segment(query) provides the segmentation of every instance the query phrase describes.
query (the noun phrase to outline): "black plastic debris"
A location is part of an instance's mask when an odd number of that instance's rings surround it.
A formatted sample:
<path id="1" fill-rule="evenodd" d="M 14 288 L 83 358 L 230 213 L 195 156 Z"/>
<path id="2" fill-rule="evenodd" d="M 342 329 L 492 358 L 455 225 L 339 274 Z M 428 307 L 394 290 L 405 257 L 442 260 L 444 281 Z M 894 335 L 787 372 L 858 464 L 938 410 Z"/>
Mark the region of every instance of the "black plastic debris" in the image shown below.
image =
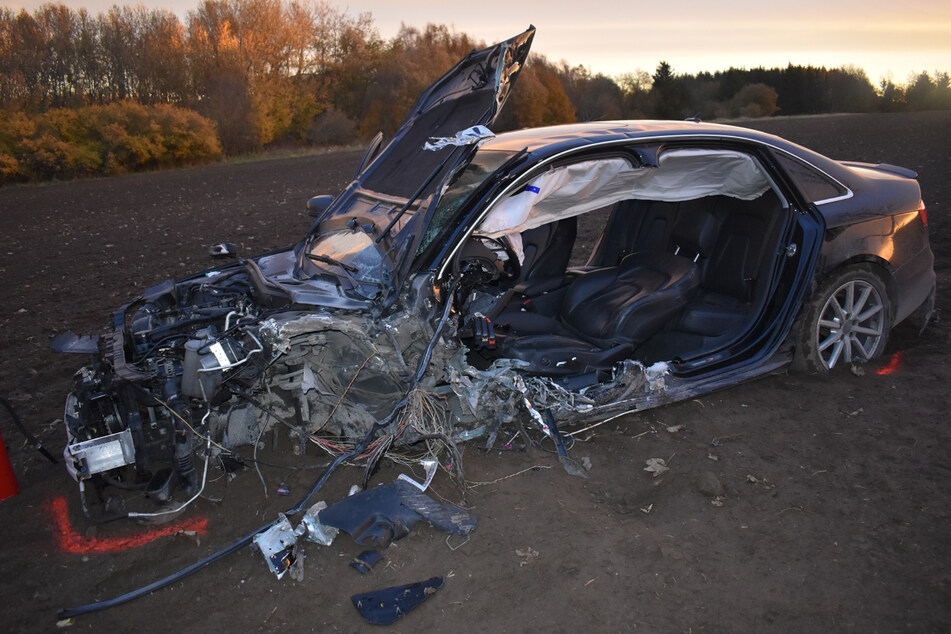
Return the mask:
<path id="1" fill-rule="evenodd" d="M 442 531 L 459 535 L 466 535 L 476 528 L 476 520 L 461 508 L 434 500 L 408 482 L 397 481 L 368 489 L 340 501 L 321 511 L 318 516 L 321 523 L 348 532 L 357 544 L 383 550 L 391 543 L 405 536 L 420 519 L 424 519 Z"/>
<path id="2" fill-rule="evenodd" d="M 364 575 L 371 571 L 373 567 L 383 559 L 383 554 L 376 550 L 368 550 L 361 553 L 351 561 L 350 566 L 359 572 Z"/>
<path id="3" fill-rule="evenodd" d="M 422 582 L 387 588 L 372 592 L 355 595 L 351 597 L 352 603 L 364 619 L 373 624 L 386 625 L 393 623 L 416 608 L 443 586 L 444 578 L 436 576 Z"/>

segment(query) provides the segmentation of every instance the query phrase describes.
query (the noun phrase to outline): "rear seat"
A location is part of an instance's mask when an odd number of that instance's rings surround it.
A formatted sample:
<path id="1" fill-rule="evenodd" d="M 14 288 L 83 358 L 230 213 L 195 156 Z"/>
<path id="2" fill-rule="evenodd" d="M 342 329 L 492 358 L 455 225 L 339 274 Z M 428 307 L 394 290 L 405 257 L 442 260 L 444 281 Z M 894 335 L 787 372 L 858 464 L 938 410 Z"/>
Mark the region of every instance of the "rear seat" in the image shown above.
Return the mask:
<path id="1" fill-rule="evenodd" d="M 555 332 L 570 336 L 581 337 L 585 342 L 607 347 L 625 343 L 634 346 L 641 344 L 682 311 L 700 283 L 704 264 L 711 254 L 717 239 L 718 221 L 709 198 L 682 203 L 669 231 L 665 227 L 662 232 L 673 243 L 664 250 L 643 250 L 624 256 L 620 264 L 595 268 L 574 278 L 563 293 L 555 296 L 556 304 L 542 311 L 533 299 L 533 310 L 522 304 L 507 307 L 496 315 L 499 326 L 511 334 L 510 346 L 516 347 L 533 343 L 524 337 Z"/>
<path id="2" fill-rule="evenodd" d="M 774 194 L 769 201 L 765 196 L 755 201 L 734 200 L 725 214 L 718 242 L 704 272 L 698 295 L 690 302 L 675 329 L 708 337 L 716 337 L 742 326 L 749 317 L 759 289 L 767 280 L 772 258 L 764 257 L 770 246 L 775 244 L 775 233 L 781 214 L 781 207 Z"/>
<path id="3" fill-rule="evenodd" d="M 670 237 L 681 203 L 676 203 L 647 200 L 628 200 L 617 203 L 608 221 L 607 227 L 585 267 L 591 269 L 616 265 L 628 254 L 644 251 L 668 251 L 670 244 Z"/>
<path id="4" fill-rule="evenodd" d="M 705 264 L 699 288 L 677 319 L 638 350 L 638 357 L 649 361 L 673 358 L 726 343 L 741 333 L 765 298 L 776 247 L 784 216 L 781 202 L 771 190 L 751 202 L 728 198 L 722 200 L 717 213 L 720 218 L 720 231 L 712 255 Z"/>

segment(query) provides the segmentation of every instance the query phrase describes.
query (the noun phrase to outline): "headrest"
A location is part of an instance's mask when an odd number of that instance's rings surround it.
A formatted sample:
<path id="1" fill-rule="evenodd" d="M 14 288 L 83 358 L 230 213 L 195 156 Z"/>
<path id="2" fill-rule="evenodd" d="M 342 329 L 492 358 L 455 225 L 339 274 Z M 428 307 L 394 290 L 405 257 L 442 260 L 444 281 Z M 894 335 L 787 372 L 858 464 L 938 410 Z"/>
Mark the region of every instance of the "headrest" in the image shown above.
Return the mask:
<path id="1" fill-rule="evenodd" d="M 698 255 L 702 258 L 707 257 L 712 253 L 717 239 L 719 224 L 714 214 L 715 202 L 707 198 L 685 201 L 680 204 L 679 212 L 671 233 L 671 241 L 674 248 L 680 248 L 680 255 L 692 257 Z"/>

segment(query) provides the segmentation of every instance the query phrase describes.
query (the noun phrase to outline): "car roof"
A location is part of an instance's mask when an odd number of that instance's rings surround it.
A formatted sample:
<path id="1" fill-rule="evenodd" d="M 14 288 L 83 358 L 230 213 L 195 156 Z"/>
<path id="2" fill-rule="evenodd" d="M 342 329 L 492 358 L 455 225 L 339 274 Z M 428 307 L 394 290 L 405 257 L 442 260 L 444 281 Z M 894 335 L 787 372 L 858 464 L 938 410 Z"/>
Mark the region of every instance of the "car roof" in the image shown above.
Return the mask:
<path id="1" fill-rule="evenodd" d="M 645 141 L 673 139 L 730 140 L 748 142 L 772 147 L 796 156 L 841 181 L 849 179 L 849 170 L 839 162 L 779 137 L 755 130 L 730 125 L 670 120 L 630 120 L 626 121 L 599 121 L 534 128 L 502 133 L 482 143 L 479 150 L 494 150 L 517 151 L 524 149 L 539 156 L 549 156 L 600 144 L 612 144 L 627 141 Z"/>

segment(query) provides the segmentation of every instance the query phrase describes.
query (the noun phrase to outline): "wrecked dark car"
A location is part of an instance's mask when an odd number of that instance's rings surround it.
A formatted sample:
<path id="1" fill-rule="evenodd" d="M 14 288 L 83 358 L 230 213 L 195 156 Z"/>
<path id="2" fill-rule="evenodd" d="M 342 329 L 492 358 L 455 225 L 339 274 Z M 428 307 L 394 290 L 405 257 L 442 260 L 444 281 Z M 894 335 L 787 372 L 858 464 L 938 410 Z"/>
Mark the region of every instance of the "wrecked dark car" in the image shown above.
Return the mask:
<path id="1" fill-rule="evenodd" d="M 468 56 L 421 95 L 406 122 L 385 146 L 378 135 L 346 190 L 308 202 L 314 221 L 307 235 L 295 246 L 156 285 L 119 309 L 99 337 L 60 336 L 53 344 L 58 350 L 93 354 L 91 364 L 79 371 L 65 407 L 67 467 L 80 486 L 87 516 L 159 519 L 178 513 L 202 491 L 207 471 L 242 446 L 254 446 L 271 429 L 285 427 L 300 451 L 312 444 L 338 458 L 368 462 L 401 447 L 415 447 L 415 456 L 440 459 L 458 443 L 475 439 L 486 446 L 527 427 L 537 428 L 565 453 L 559 428 L 596 422 L 702 394 L 792 365 L 821 373 L 881 355 L 891 328 L 915 313 L 927 319 L 934 300 L 935 279 L 925 211 L 915 173 L 899 167 L 835 161 L 773 136 L 731 126 L 669 121 L 592 122 L 495 134 L 489 129 L 515 83 L 535 33 L 531 28 L 515 38 Z M 130 491 L 153 500 L 132 510 Z M 110 491 L 126 492 L 122 504 L 113 501 Z"/>

